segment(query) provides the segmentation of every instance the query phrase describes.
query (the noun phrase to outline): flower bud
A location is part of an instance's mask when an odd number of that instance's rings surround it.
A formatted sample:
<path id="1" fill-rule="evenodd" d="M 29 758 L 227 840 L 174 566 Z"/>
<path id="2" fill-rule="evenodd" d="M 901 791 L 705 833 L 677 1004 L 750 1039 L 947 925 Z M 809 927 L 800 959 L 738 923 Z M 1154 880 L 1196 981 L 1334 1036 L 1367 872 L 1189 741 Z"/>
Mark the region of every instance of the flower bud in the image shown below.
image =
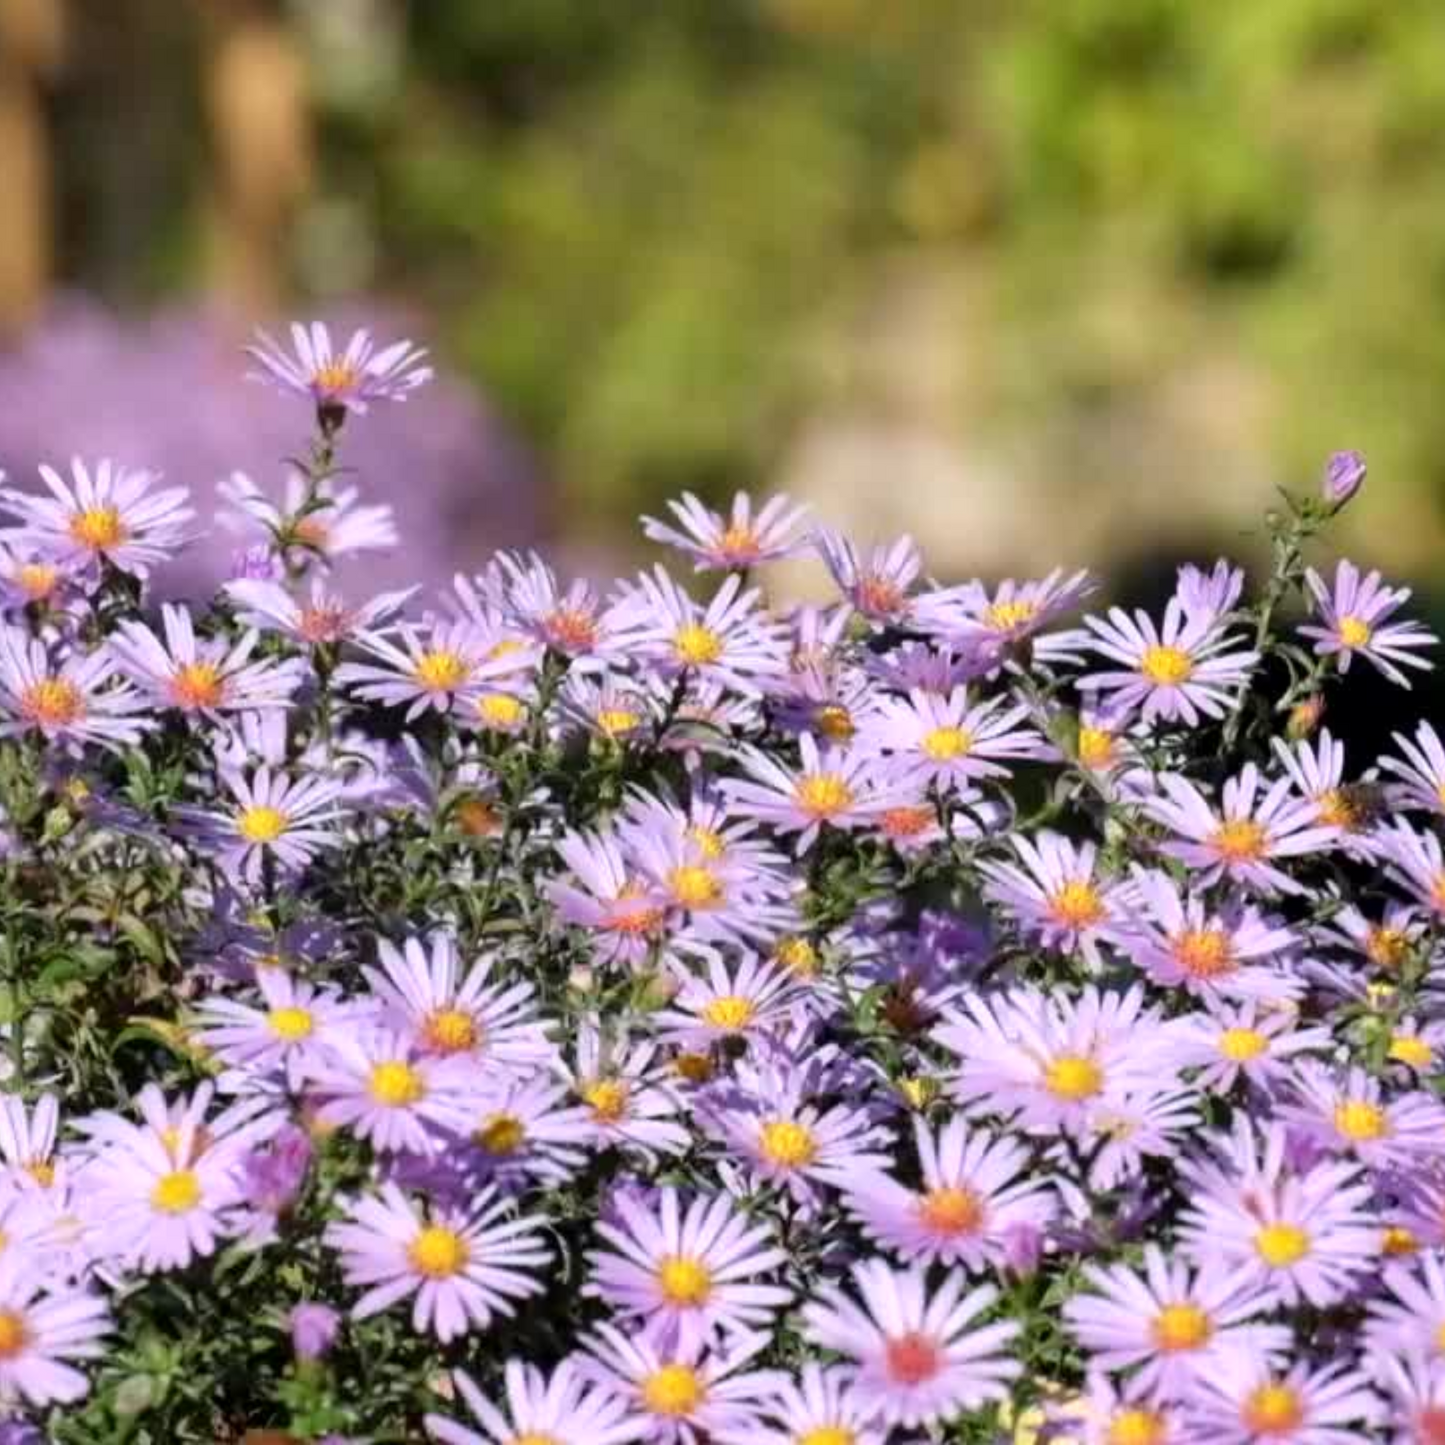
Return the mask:
<path id="1" fill-rule="evenodd" d="M 292 1310 L 288 1321 L 294 1350 L 302 1360 L 319 1360 L 331 1350 L 340 1332 L 341 1315 L 335 1310 L 321 1303 L 302 1303 Z"/>
<path id="2" fill-rule="evenodd" d="M 1322 695 L 1316 694 L 1297 703 L 1290 712 L 1286 727 L 1287 738 L 1292 741 L 1300 741 L 1312 736 L 1317 729 L 1323 716 L 1325 708 L 1325 701 Z"/>
<path id="3" fill-rule="evenodd" d="M 1367 471 L 1365 458 L 1358 451 L 1341 451 L 1331 455 L 1327 463 L 1322 484 L 1322 494 L 1325 501 L 1336 510 L 1347 504 L 1363 484 Z"/>

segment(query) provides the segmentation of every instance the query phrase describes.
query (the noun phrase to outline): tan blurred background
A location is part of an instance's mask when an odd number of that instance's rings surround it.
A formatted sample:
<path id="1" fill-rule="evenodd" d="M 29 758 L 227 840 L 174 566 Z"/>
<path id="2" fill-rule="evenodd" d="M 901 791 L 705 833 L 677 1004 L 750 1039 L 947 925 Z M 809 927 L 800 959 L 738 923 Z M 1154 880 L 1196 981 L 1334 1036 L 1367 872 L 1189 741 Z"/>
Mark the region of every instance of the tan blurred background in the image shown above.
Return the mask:
<path id="1" fill-rule="evenodd" d="M 886 0 L 0 0 L 0 315 L 11 365 L 0 365 L 0 459 L 13 467 L 49 440 L 64 455 L 122 371 L 135 387 L 94 442 L 142 450 L 223 373 L 177 340 L 192 315 L 229 346 L 255 318 L 376 314 L 433 346 L 458 386 L 363 478 L 384 491 L 427 470 L 406 448 L 453 426 L 444 482 L 411 507 L 446 515 L 449 552 L 546 537 L 585 550 L 626 549 L 633 515 L 677 491 L 786 488 L 863 533 L 918 532 L 940 574 L 1030 572 L 1060 563 L 1122 567 L 1178 552 L 1234 548 L 1277 483 L 1312 484 L 1327 451 L 1356 446 L 1371 458 L 1370 500 L 1350 519 L 1357 551 L 1427 581 L 1439 563 L 1445 502 L 1445 7 L 1436 0 Z M 231 402 L 214 401 L 207 447 L 167 438 L 167 470 L 215 471 Z"/>

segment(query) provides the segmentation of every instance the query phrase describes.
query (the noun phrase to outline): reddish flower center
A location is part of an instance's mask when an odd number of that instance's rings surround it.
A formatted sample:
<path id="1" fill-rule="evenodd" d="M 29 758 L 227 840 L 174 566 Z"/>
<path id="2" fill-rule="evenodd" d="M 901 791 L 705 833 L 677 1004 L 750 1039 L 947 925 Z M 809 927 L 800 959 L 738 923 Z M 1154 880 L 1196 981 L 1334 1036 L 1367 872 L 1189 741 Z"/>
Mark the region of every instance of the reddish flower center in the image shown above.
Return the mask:
<path id="1" fill-rule="evenodd" d="M 943 1369 L 944 1355 L 934 1341 L 920 1332 L 911 1331 L 900 1336 L 889 1339 L 885 1348 L 885 1367 L 890 1378 L 900 1384 L 915 1386 L 933 1378 Z"/>
<path id="2" fill-rule="evenodd" d="M 19 700 L 19 711 L 21 716 L 43 728 L 57 728 L 72 725 L 85 715 L 85 700 L 80 688 L 65 678 L 52 677 L 39 680 L 25 688 Z"/>

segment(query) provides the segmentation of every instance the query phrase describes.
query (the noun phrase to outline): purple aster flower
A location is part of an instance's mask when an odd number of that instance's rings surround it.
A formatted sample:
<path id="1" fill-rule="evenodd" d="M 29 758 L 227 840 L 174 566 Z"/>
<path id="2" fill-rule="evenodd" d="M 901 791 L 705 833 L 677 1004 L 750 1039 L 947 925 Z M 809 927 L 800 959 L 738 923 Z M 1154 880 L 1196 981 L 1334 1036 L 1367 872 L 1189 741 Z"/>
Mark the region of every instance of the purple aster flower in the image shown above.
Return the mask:
<path id="1" fill-rule="evenodd" d="M 38 469 L 51 495 L 42 496 L 0 486 L 0 505 L 23 523 L 13 539 L 34 546 L 63 565 L 108 563 L 120 570 L 145 578 L 153 566 L 168 559 L 186 540 L 185 525 L 193 519 L 186 488 L 153 489 L 157 477 L 148 472 L 129 470 L 103 458 L 92 471 L 77 457 L 71 462 L 72 482 L 67 482 L 49 465 Z"/>
<path id="2" fill-rule="evenodd" d="M 1321 732 L 1313 745 L 1305 739 L 1290 745 L 1278 737 L 1272 741 L 1275 753 L 1300 795 L 1314 805 L 1314 824 L 1337 829 L 1339 834 L 1338 844 L 1360 861 L 1373 861 L 1379 853 L 1379 845 L 1372 832 L 1373 819 L 1368 788 L 1365 784 L 1347 784 L 1344 780 L 1345 753 L 1343 743 L 1335 740 L 1327 727 Z"/>
<path id="3" fill-rule="evenodd" d="M 575 579 L 564 588 L 549 565 L 534 553 L 524 558 L 503 552 L 497 559 L 504 580 L 500 602 L 506 615 L 537 643 L 567 658 L 572 672 L 593 673 L 622 658 L 626 649 L 625 606 L 604 608 L 593 584 L 584 579 Z"/>
<path id="4" fill-rule="evenodd" d="M 657 887 L 648 885 L 628 864 L 618 840 L 609 834 L 566 833 L 559 839 L 555 847 L 576 882 L 549 878 L 542 887 L 563 922 L 590 931 L 599 962 L 641 965 L 663 933 L 667 918 L 666 898 Z"/>
<path id="5" fill-rule="evenodd" d="M 760 1431 L 754 1428 L 741 1435 L 727 1437 L 728 1445 L 743 1445 L 747 1442 L 769 1445 L 884 1445 L 889 1431 L 861 1401 L 852 1380 L 852 1371 L 843 1366 L 824 1367 L 810 1360 L 802 1365 L 798 1378 L 780 1381 L 775 1393 L 764 1405 L 767 1421 Z"/>
<path id="6" fill-rule="evenodd" d="M 677 1121 L 684 1107 L 658 1058 L 658 1045 L 652 1041 L 610 1043 L 603 1034 L 595 1014 L 577 1020 L 575 1068 L 559 1067 L 559 1072 L 586 1107 L 592 1131 L 591 1147 L 598 1150 L 611 1146 L 635 1148 L 651 1160 L 656 1152 L 672 1154 L 684 1153 L 691 1143 L 691 1133 Z"/>
<path id="7" fill-rule="evenodd" d="M 1203 999 L 1235 998 L 1286 1001 L 1301 993 L 1301 984 L 1282 970 L 1266 965 L 1296 947 L 1297 939 L 1291 930 L 1268 923 L 1254 906 L 1230 900 L 1216 909 L 1194 891 L 1182 892 L 1171 876 L 1161 870 L 1135 869 L 1134 880 L 1141 908 L 1125 951 L 1153 982 L 1165 988 L 1184 990 Z"/>
<path id="8" fill-rule="evenodd" d="M 50 607 L 59 601 L 76 578 L 74 563 L 62 564 L 36 545 L 17 544 L 0 540 L 0 604 L 7 609 L 19 609 L 30 606 Z M 1 540 L 8 534 L 0 530 Z"/>
<path id="9" fill-rule="evenodd" d="M 1063 613 L 1073 611 L 1096 587 L 1089 573 L 1082 570 L 1069 574 L 1057 568 L 1042 579 L 1020 582 L 1005 578 L 992 595 L 978 582 L 922 594 L 914 604 L 912 622 L 937 636 L 960 653 L 997 664 L 1007 651 L 1033 636 Z"/>
<path id="10" fill-rule="evenodd" d="M 354 1319 L 366 1319 L 413 1295 L 412 1329 L 432 1333 L 444 1344 L 470 1332 L 487 1328 L 498 1315 L 511 1316 L 515 1300 L 542 1293 L 543 1286 L 535 1273 L 552 1260 L 538 1233 L 539 1216 L 516 1217 L 508 1203 L 486 1188 L 475 1195 L 466 1211 L 423 1211 L 394 1184 L 384 1182 L 377 1193 L 352 1202 L 343 1221 L 327 1227 L 325 1243 L 340 1254 L 345 1283 L 367 1289 L 350 1311 Z"/>
<path id="11" fill-rule="evenodd" d="M 327 1305 L 315 1302 L 306 1302 L 293 1307 L 287 1319 L 295 1355 L 302 1360 L 317 1360 L 323 1358 L 330 1352 L 339 1336 L 342 1322 L 339 1312 Z"/>
<path id="12" fill-rule="evenodd" d="M 403 1150 L 426 1155 L 437 1149 L 436 1130 L 465 1130 L 475 1095 L 475 1069 L 465 1058 L 437 1058 L 419 1052 L 408 1038 L 387 1030 L 374 1028 L 338 1034 L 329 1041 L 325 1059 L 312 1070 L 317 1091 L 325 1100 L 316 1115 L 321 1123 L 345 1128 L 384 1152 Z"/>
<path id="13" fill-rule="evenodd" d="M 1382 853 L 1390 876 L 1416 900 L 1434 914 L 1445 915 L 1445 859 L 1438 836 L 1433 832 L 1418 833 L 1404 821 L 1397 821 L 1394 826 L 1381 832 Z"/>
<path id="14" fill-rule="evenodd" d="M 675 548 L 693 557 L 696 572 L 717 569 L 744 571 L 760 563 L 798 555 L 810 540 L 799 531 L 809 508 L 793 505 L 786 496 L 773 496 L 754 514 L 751 498 L 741 490 L 735 494 L 728 516 L 711 511 L 692 493 L 684 493 L 681 501 L 669 500 L 668 505 L 679 526 L 643 516 L 643 532 L 649 539 Z"/>
<path id="15" fill-rule="evenodd" d="M 685 1206 L 676 1189 L 664 1187 L 652 1203 L 623 1190 L 615 1194 L 613 1219 L 598 1221 L 595 1233 L 615 1250 L 592 1253 L 592 1278 L 582 1293 L 599 1296 L 623 1316 L 641 1320 L 661 1343 L 676 1339 L 686 1348 L 726 1333 L 771 1325 L 774 1314 L 792 1298 L 792 1291 L 758 1278 L 776 1273 L 788 1256 L 773 1243 L 772 1230 L 767 1224 L 751 1224 L 725 1195 L 695 1198 Z"/>
<path id="16" fill-rule="evenodd" d="M 119 746 L 135 743 L 154 721 L 136 715 L 145 711 L 145 703 L 128 685 L 113 685 L 117 669 L 114 658 L 102 650 L 88 655 L 74 652 L 57 663 L 44 642 L 9 624 L 0 623 L 0 736 L 37 731 L 49 742 Z"/>
<path id="17" fill-rule="evenodd" d="M 1412 596 L 1410 589 L 1385 587 L 1377 570 L 1363 576 L 1350 561 L 1340 560 L 1332 588 L 1313 568 L 1306 572 L 1306 583 L 1313 597 L 1321 625 L 1300 626 L 1300 634 L 1314 640 L 1316 655 L 1336 658 L 1341 673 L 1346 672 L 1357 652 L 1392 682 L 1406 688 L 1411 685 L 1401 667 L 1429 670 L 1433 664 L 1417 655 L 1419 649 L 1435 646 L 1438 640 L 1426 627 L 1415 621 L 1393 622 L 1387 620 Z"/>
<path id="18" fill-rule="evenodd" d="M 1329 1153 L 1350 1154 L 1372 1169 L 1411 1169 L 1428 1155 L 1445 1153 L 1445 1107 L 1430 1093 L 1416 1090 L 1388 1098 L 1381 1081 L 1355 1066 L 1342 1073 L 1312 1060 L 1297 1064 L 1292 1082 L 1296 1102 L 1281 1108 L 1279 1117 L 1298 1133 Z"/>
<path id="19" fill-rule="evenodd" d="M 1383 1283 L 1387 1297 L 1372 1302 L 1365 1330 L 1365 1340 L 1369 1350 L 1400 1356 L 1416 1353 L 1445 1363 L 1445 1267 L 1438 1253 L 1424 1253 L 1418 1260 L 1390 1265 L 1384 1270 Z"/>
<path id="20" fill-rule="evenodd" d="M 1058 1210 L 1050 1176 L 1034 1172 L 1031 1151 L 1017 1139 L 970 1130 L 962 1118 L 951 1119 L 936 1135 L 921 1117 L 913 1121 L 922 1179 L 918 1188 L 904 1187 L 890 1173 L 861 1171 L 842 1180 L 847 1207 L 858 1219 L 868 1237 L 910 1263 L 960 1265 L 973 1274 L 1009 1263 L 1009 1243 L 1021 1228 L 1043 1232 Z"/>
<path id="21" fill-rule="evenodd" d="M 482 1429 L 476 1432 L 438 1414 L 429 1414 L 424 1422 L 430 1435 L 448 1445 L 542 1445 L 620 1445 L 644 1438 L 649 1428 L 643 1418 L 630 1410 L 626 1400 L 588 1382 L 573 1362 L 564 1359 L 548 1376 L 533 1364 L 510 1358 L 504 1368 L 505 1405 L 499 1407 L 486 1398 L 468 1375 L 458 1369 L 451 1376 L 456 1392 Z"/>
<path id="22" fill-rule="evenodd" d="M 631 1412 L 645 1420 L 649 1445 L 704 1445 L 705 1441 L 740 1431 L 750 1433 L 757 1427 L 757 1404 L 775 1389 L 779 1377 L 775 1371 L 743 1371 L 743 1367 L 767 1344 L 768 1336 L 763 1332 L 734 1335 L 723 1345 L 685 1346 L 660 1341 L 647 1331 L 629 1337 L 613 1326 L 603 1324 L 588 1345 L 588 1355 L 579 1358 L 579 1367 L 604 1393 L 624 1401 Z"/>
<path id="23" fill-rule="evenodd" d="M 1214 625 L 1237 606 L 1243 591 L 1245 577 L 1243 570 L 1220 558 L 1208 574 L 1190 563 L 1179 567 L 1176 594 L 1185 612 L 1192 620 Z"/>
<path id="24" fill-rule="evenodd" d="M 56 1148 L 59 1126 L 59 1103 L 56 1095 L 46 1092 L 36 1099 L 33 1110 L 27 1110 L 24 1100 L 10 1093 L 0 1098 L 0 1158 L 4 1161 L 0 1173 L 0 1184 L 20 1189 L 49 1187 L 55 1180 Z"/>
<path id="25" fill-rule="evenodd" d="M 1294 1010 L 1249 1002 L 1239 1005 L 1213 1004 L 1209 1011 L 1185 1015 L 1175 1026 L 1174 1037 L 1182 1069 L 1198 1068 L 1194 1081 L 1197 1088 L 1223 1093 L 1229 1091 L 1242 1076 L 1260 1089 L 1275 1089 L 1290 1076 L 1290 1060 L 1300 1053 L 1327 1051 L 1332 1045 L 1331 1033 L 1324 1027 L 1300 1027 L 1300 1019 Z"/>
<path id="26" fill-rule="evenodd" d="M 467 1161 L 479 1177 L 516 1193 L 542 1182 L 557 1187 L 575 1176 L 583 1166 L 592 1133 L 585 1109 L 564 1103 L 568 1090 L 544 1074 L 489 1079 L 477 1091 L 470 1137 L 473 1157 Z"/>
<path id="27" fill-rule="evenodd" d="M 1404 760 L 1388 757 L 1381 758 L 1381 768 L 1402 779 L 1402 785 L 1394 790 L 1396 806 L 1404 808 L 1418 808 L 1438 815 L 1445 812 L 1445 746 L 1430 723 L 1421 720 L 1413 740 L 1398 733 L 1391 735 L 1405 756 Z"/>
<path id="28" fill-rule="evenodd" d="M 344 350 L 335 353 L 328 328 L 321 322 L 312 322 L 309 329 L 298 322 L 291 325 L 292 351 L 288 351 L 265 332 L 258 330 L 256 342 L 245 349 L 260 369 L 249 374 L 251 378 L 312 400 L 319 411 L 364 414 L 373 400 L 405 400 L 409 393 L 433 378 L 432 368 L 421 364 L 426 352 L 404 339 L 378 351 L 368 331 L 355 330 Z"/>
<path id="29" fill-rule="evenodd" d="M 1370 1210 L 1372 1191 L 1356 1164 L 1326 1162 L 1302 1172 L 1286 1164 L 1286 1130 L 1279 1124 L 1266 1125 L 1260 1139 L 1246 1119 L 1238 1118 L 1234 1135 L 1223 1144 L 1221 1157 L 1185 1165 L 1190 1203 L 1181 1218 L 1180 1237 L 1185 1253 L 1201 1265 L 1216 1263 L 1236 1269 L 1241 1279 L 1268 1289 L 1275 1300 L 1290 1309 L 1302 1299 L 1320 1309 L 1348 1295 L 1364 1272 L 1376 1266 L 1377 1233 Z"/>
<path id="30" fill-rule="evenodd" d="M 1192 1088 L 1180 1087 L 1168 1078 L 1122 1091 L 1118 1097 L 1102 1102 L 1089 1120 L 1089 1142 L 1093 1147 L 1086 1182 L 1096 1193 L 1116 1189 L 1140 1176 L 1146 1158 L 1172 1159 L 1199 1124 L 1197 1095 Z M 1071 1166 L 1074 1158 L 1062 1144 L 1052 1151 L 1051 1157 L 1062 1170 Z"/>
<path id="31" fill-rule="evenodd" d="M 929 1292 L 922 1267 L 896 1272 L 877 1258 L 855 1265 L 851 1272 L 861 1303 L 835 1286 L 825 1286 L 804 1309 L 804 1333 L 810 1342 L 844 1356 L 854 1364 L 853 1393 L 859 1404 L 890 1425 L 912 1428 L 941 1421 L 1008 1397 L 1008 1384 L 1023 1368 L 1004 1351 L 1020 1330 L 1014 1320 L 973 1327 L 974 1321 L 994 1303 L 998 1291 L 987 1285 L 966 1293 L 966 1277 L 961 1270 L 948 1273 L 935 1293 Z"/>
<path id="32" fill-rule="evenodd" d="M 237 607 L 244 623 L 256 629 L 277 631 L 306 646 L 333 645 L 391 621 L 417 590 L 413 588 L 384 593 L 353 607 L 318 577 L 312 579 L 307 597 L 300 601 L 276 581 L 243 579 L 230 582 L 225 590 Z"/>
<path id="33" fill-rule="evenodd" d="M 688 1050 L 705 1050 L 724 1040 L 752 1040 L 775 1033 L 785 1024 L 798 997 L 798 982 L 783 968 L 752 956 L 744 956 L 731 970 L 719 955 L 707 959 L 707 978 L 685 974 L 670 1007 L 655 1014 L 652 1020 L 660 1041 Z"/>
<path id="34" fill-rule="evenodd" d="M 1248 1348 L 1267 1360 L 1279 1360 L 1291 1346 L 1291 1333 L 1286 1326 L 1262 1322 L 1272 1300 L 1255 1284 L 1249 1284 L 1228 1270 L 1207 1265 L 1195 1272 L 1185 1263 L 1169 1260 L 1156 1244 L 1145 1247 L 1142 1274 L 1124 1264 L 1086 1267 L 1084 1277 L 1092 1292 L 1076 1294 L 1064 1307 L 1064 1317 L 1090 1356 L 1091 1366 L 1112 1372 L 1133 1369 L 1128 1388 L 1130 1397 L 1163 1403 L 1189 1397 L 1201 1378 L 1207 1378 L 1218 1366 L 1219 1352 L 1231 1345 Z"/>
<path id="35" fill-rule="evenodd" d="M 1391 1445 L 1440 1445 L 1445 1439 L 1445 1362 L 1412 1355 L 1403 1359 L 1385 1358 L 1379 1362 L 1384 1374 L 1383 1386 L 1390 1398 L 1392 1417 Z"/>
<path id="36" fill-rule="evenodd" d="M 899 623 L 909 618 L 913 604 L 908 594 L 922 571 L 922 554 L 912 537 L 903 536 L 891 543 L 875 547 L 864 557 L 850 540 L 827 528 L 818 530 L 814 539 L 820 555 L 839 589 L 857 614 L 873 623 Z"/>
<path id="37" fill-rule="evenodd" d="M 111 1328 L 105 1301 L 87 1290 L 41 1279 L 40 1274 L 8 1260 L 0 1262 L 0 1407 L 8 1412 L 17 1402 L 40 1408 L 54 1402 L 67 1403 L 80 1399 L 89 1391 L 86 1376 L 68 1362 L 99 1358 L 104 1352 L 103 1339 Z"/>
<path id="38" fill-rule="evenodd" d="M 417 1049 L 427 1055 L 460 1057 L 508 1070 L 534 1070 L 548 1064 L 556 1055 L 537 1016 L 532 984 L 524 981 L 504 982 L 495 977 L 498 960 L 485 954 L 477 958 L 463 976 L 457 945 L 449 935 L 438 931 L 425 940 L 410 936 L 400 949 L 384 939 L 377 940 L 381 968 L 367 967 L 363 971 L 392 1027 L 409 1036 Z"/>
<path id="39" fill-rule="evenodd" d="M 1307 1362 L 1294 1363 L 1286 1369 L 1246 1347 L 1221 1352 L 1217 1365 L 1188 1400 L 1184 1414 L 1195 1439 L 1212 1445 L 1368 1445 L 1379 1438 L 1374 1428 L 1385 1420 L 1384 1406 L 1365 1375 L 1341 1361 L 1314 1370 Z"/>
<path id="40" fill-rule="evenodd" d="M 1083 620 L 1093 634 L 1092 649 L 1122 668 L 1083 676 L 1076 685 L 1083 691 L 1108 693 L 1112 706 L 1129 713 L 1139 709 L 1146 725 L 1158 720 L 1197 726 L 1201 717 L 1220 718 L 1234 703 L 1260 657 L 1209 618 L 1189 615 L 1177 596 L 1168 603 L 1161 628 L 1146 613 L 1137 609 L 1132 617 L 1120 608 L 1110 609 L 1107 621 L 1090 615 Z"/>
<path id="41" fill-rule="evenodd" d="M 1360 452 L 1352 450 L 1334 452 L 1328 459 L 1321 483 L 1321 493 L 1324 501 L 1336 510 L 1343 508 L 1354 496 L 1363 484 L 1367 474 L 1366 460 Z"/>
<path id="42" fill-rule="evenodd" d="M 1096 877 L 1097 850 L 1093 842 L 1074 843 L 1059 834 L 1045 830 L 1032 839 L 1019 834 L 1009 839 L 1020 864 L 983 860 L 977 866 L 988 881 L 984 897 L 1004 910 L 1025 937 L 1038 940 L 1044 947 L 1067 953 L 1079 951 L 1095 972 L 1102 966 L 1100 943 L 1120 944 L 1126 936 L 1125 919 L 1135 903 L 1135 887 L 1127 882 Z"/>
<path id="43" fill-rule="evenodd" d="M 279 1220 L 293 1209 L 302 1194 L 314 1158 L 310 1135 L 296 1125 L 286 1124 L 262 1144 L 248 1150 L 243 1156 L 241 1186 L 249 1224 L 244 1243 L 254 1249 L 275 1239 Z"/>
<path id="44" fill-rule="evenodd" d="M 218 494 L 234 508 L 217 513 L 218 525 L 237 535 L 260 532 L 269 548 L 283 548 L 285 565 L 302 568 L 315 560 L 328 567 L 343 558 L 358 553 L 394 550 L 399 540 L 392 507 L 384 504 L 358 505 L 359 490 L 353 486 L 338 487 L 332 479 L 316 482 L 298 469 L 288 470 L 283 503 L 278 506 L 248 475 L 237 471 L 217 486 Z"/>
<path id="45" fill-rule="evenodd" d="M 1086 1392 L 1078 1410 L 1070 1410 L 1067 1417 L 1057 1422 L 1065 1434 L 1076 1434 L 1081 1423 L 1084 1435 L 1078 1445 L 1189 1445 L 1190 1439 L 1186 1432 L 1179 1407 L 1171 1404 L 1144 1403 L 1117 1387 L 1103 1371 L 1095 1371 L 1088 1376 Z"/>
<path id="46" fill-rule="evenodd" d="M 213 720 L 225 712 L 286 707 L 306 673 L 305 665 L 299 659 L 249 661 L 260 636 L 248 630 L 233 644 L 223 638 L 197 639 L 188 609 L 168 603 L 162 609 L 164 641 L 147 625 L 133 620 L 123 622 L 110 645 L 119 665 L 155 706 Z"/>
<path id="47" fill-rule="evenodd" d="M 728 576 L 706 607 L 690 598 L 660 566 L 652 574 L 641 573 L 636 584 L 624 592 L 615 607 L 621 627 L 625 630 L 627 651 L 660 677 L 671 681 L 685 675 L 720 684 L 738 693 L 757 694 L 762 685 L 783 674 L 787 663 L 784 634 L 759 605 L 761 594 L 756 590 L 745 590 L 741 575 Z"/>
<path id="48" fill-rule="evenodd" d="M 999 697 L 972 704 L 966 690 L 961 688 L 944 697 L 915 690 L 906 701 L 885 700 L 878 715 L 859 741 L 863 750 L 887 753 L 894 763 L 942 786 L 979 778 L 1008 776 L 1006 762 L 1039 756 L 1042 740 L 1032 729 L 1020 726 L 1028 711 Z"/>
<path id="49" fill-rule="evenodd" d="M 1306 856 L 1328 850 L 1340 840 L 1339 828 L 1319 825 L 1315 803 L 1293 796 L 1293 779 L 1284 777 L 1265 788 L 1257 768 L 1251 762 L 1224 783 L 1218 813 L 1195 785 L 1177 774 L 1163 773 L 1158 782 L 1166 797 L 1145 800 L 1144 811 L 1176 836 L 1163 844 L 1163 851 L 1196 871 L 1205 885 L 1226 877 L 1263 893 L 1303 891 L 1302 886 L 1269 860 Z"/>

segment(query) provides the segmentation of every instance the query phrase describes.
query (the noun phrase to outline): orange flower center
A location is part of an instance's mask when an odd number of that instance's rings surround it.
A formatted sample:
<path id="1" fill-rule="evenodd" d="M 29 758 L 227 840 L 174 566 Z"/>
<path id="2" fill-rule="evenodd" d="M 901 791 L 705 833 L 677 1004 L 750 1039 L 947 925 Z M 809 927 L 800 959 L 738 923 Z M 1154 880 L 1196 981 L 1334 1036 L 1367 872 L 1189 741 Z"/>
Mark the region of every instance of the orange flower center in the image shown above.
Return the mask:
<path id="1" fill-rule="evenodd" d="M 421 1031 L 423 1041 L 426 1047 L 437 1053 L 452 1054 L 468 1052 L 475 1048 L 479 1040 L 480 1032 L 474 1018 L 465 1011 L 454 1008 L 440 1008 L 428 1015 Z"/>
<path id="2" fill-rule="evenodd" d="M 970 1190 L 959 1186 L 944 1186 L 930 1191 L 921 1197 L 917 1208 L 921 1222 L 932 1231 L 949 1236 L 978 1233 L 984 1222 L 984 1208 L 977 1194 Z"/>
<path id="3" fill-rule="evenodd" d="M 72 539 L 88 549 L 99 552 L 114 549 L 123 543 L 129 534 L 117 508 L 111 505 L 87 509 L 73 515 L 69 522 L 69 532 Z"/>
<path id="4" fill-rule="evenodd" d="M 1206 1344 L 1214 1332 L 1208 1314 L 1192 1303 L 1166 1305 L 1155 1318 L 1151 1326 L 1151 1337 L 1159 1350 L 1170 1353 L 1195 1350 Z"/>
<path id="5" fill-rule="evenodd" d="M 1100 895 L 1088 880 L 1076 879 L 1067 882 L 1048 899 L 1048 911 L 1053 921 L 1067 928 L 1081 931 L 1097 925 L 1106 915 Z"/>
<path id="6" fill-rule="evenodd" d="M 0 1310 L 0 1361 L 12 1359 L 18 1356 L 26 1349 L 29 1337 L 24 1318 L 17 1312 L 9 1310 Z"/>
<path id="7" fill-rule="evenodd" d="M 1230 819 L 1222 824 L 1212 835 L 1209 841 L 1228 863 L 1238 863 L 1256 861 L 1264 855 L 1267 839 L 1266 830 L 1254 819 Z"/>
<path id="8" fill-rule="evenodd" d="M 1256 1434 L 1284 1436 L 1297 1430 L 1306 1418 L 1303 1405 L 1297 1393 L 1289 1386 L 1280 1382 L 1270 1382 L 1255 1389 L 1247 1396 L 1242 1409 L 1243 1423 Z"/>
<path id="9" fill-rule="evenodd" d="M 171 679 L 170 688 L 172 698 L 176 705 L 185 709 L 215 708 L 224 700 L 225 683 L 217 666 L 208 662 L 191 662 L 178 668 Z"/>
<path id="10" fill-rule="evenodd" d="M 65 678 L 51 677 L 37 681 L 25 688 L 19 699 L 19 712 L 21 716 L 43 728 L 56 728 L 72 725 L 85 716 L 85 700 L 82 692 L 75 684 Z"/>
<path id="11" fill-rule="evenodd" d="M 1221 928 L 1196 930 L 1187 930 L 1173 940 L 1173 955 L 1184 972 L 1194 979 L 1209 980 L 1219 978 L 1232 972 L 1236 965 L 1229 935 Z"/>

